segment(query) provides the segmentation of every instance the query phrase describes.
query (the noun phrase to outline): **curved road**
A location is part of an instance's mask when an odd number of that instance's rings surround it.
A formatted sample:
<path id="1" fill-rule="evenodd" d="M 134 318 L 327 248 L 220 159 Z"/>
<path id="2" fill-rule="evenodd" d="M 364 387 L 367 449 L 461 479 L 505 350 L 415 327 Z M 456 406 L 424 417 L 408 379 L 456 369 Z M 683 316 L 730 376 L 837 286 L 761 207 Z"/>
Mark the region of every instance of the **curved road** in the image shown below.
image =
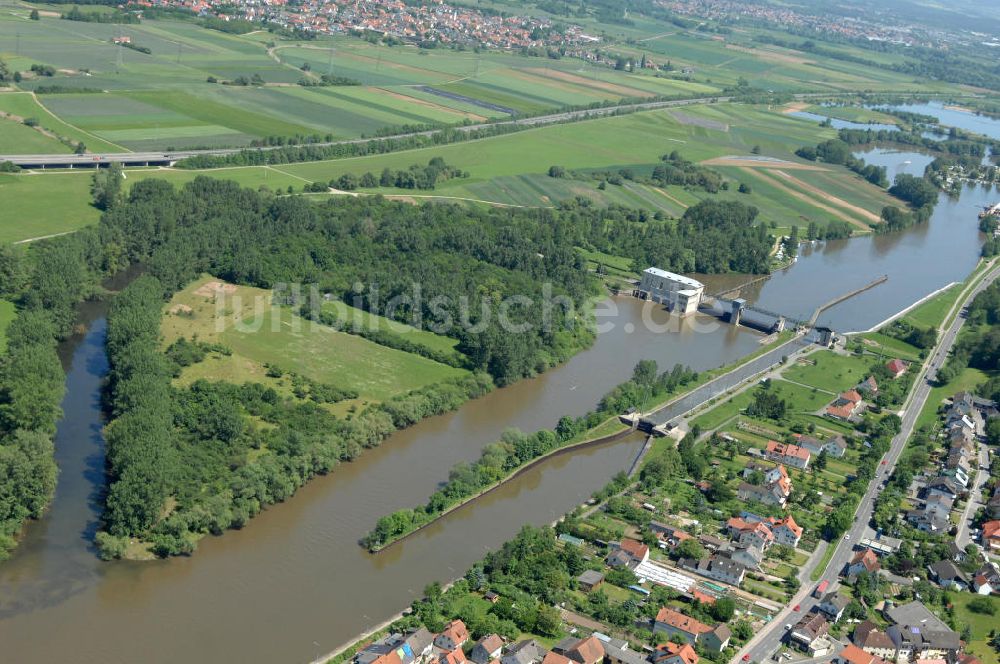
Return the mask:
<path id="1" fill-rule="evenodd" d="M 855 521 L 846 536 L 835 544 L 836 548 L 820 580 L 827 580 L 832 588 L 853 553 L 854 544 L 864 538 L 873 537 L 875 533 L 869 526 L 880 484 L 893 470 L 908 439 L 913 433 L 917 419 L 929 397 L 936 374 L 947 358 L 965 321 L 964 315 L 958 315 L 943 334 L 917 380 L 901 415 L 902 425 L 900 432 L 893 438 L 890 449 L 885 458 L 886 465 L 880 467 L 859 504 Z M 825 541 L 820 546 L 800 572 L 801 588 L 785 608 L 735 656 L 733 662 L 741 662 L 746 655 L 749 662 L 763 662 L 777 650 L 785 633 L 784 626 L 797 620 L 812 609 L 816 602 L 811 593 L 817 584 L 810 581 L 810 575 L 823 557 Z M 1000 276 L 1000 267 L 994 266 L 967 294 L 961 305 L 963 311 L 976 296 Z M 800 606 L 799 613 L 792 610 L 793 606 Z"/>

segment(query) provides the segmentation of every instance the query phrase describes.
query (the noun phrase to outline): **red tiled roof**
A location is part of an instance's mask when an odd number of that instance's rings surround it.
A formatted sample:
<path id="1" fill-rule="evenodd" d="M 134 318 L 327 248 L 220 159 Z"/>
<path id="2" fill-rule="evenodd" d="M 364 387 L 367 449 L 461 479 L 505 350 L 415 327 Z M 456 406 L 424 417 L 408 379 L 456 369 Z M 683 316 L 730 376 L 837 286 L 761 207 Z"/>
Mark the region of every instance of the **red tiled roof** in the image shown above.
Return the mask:
<path id="1" fill-rule="evenodd" d="M 694 600 L 700 603 L 705 604 L 714 604 L 716 600 L 715 598 L 700 591 L 695 588 L 692 592 L 692 596 Z"/>
<path id="2" fill-rule="evenodd" d="M 781 443 L 774 441 L 767 442 L 767 450 L 768 454 L 773 454 L 781 456 L 797 458 L 807 460 L 811 457 L 809 451 L 801 447 L 794 445 Z"/>
<path id="3" fill-rule="evenodd" d="M 662 607 L 657 614 L 656 621 L 669 625 L 679 630 L 692 634 L 700 634 L 711 632 L 712 628 L 697 620 L 667 607 Z"/>
<path id="4" fill-rule="evenodd" d="M 886 366 L 892 373 L 896 374 L 907 371 L 908 366 L 906 363 L 899 359 L 894 359 L 887 362 Z"/>
<path id="5" fill-rule="evenodd" d="M 542 664 L 573 664 L 570 659 L 560 654 L 553 651 L 549 651 L 542 661 Z"/>
<path id="6" fill-rule="evenodd" d="M 856 404 L 862 401 L 862 396 L 856 390 L 852 389 L 844 392 L 840 394 L 841 398 Z"/>
<path id="7" fill-rule="evenodd" d="M 463 621 L 457 619 L 450 622 L 441 633 L 441 635 L 450 638 L 453 643 L 457 644 L 461 644 L 468 640 L 469 636 L 469 633 L 466 626 Z"/>
<path id="8" fill-rule="evenodd" d="M 872 571 L 878 569 L 879 565 L 878 559 L 875 553 L 870 549 L 866 549 L 862 551 L 858 551 L 852 559 L 851 565 L 862 564 L 868 571 Z"/>
<path id="9" fill-rule="evenodd" d="M 791 530 L 796 537 L 801 537 L 803 530 L 795 521 L 792 515 L 789 515 L 784 518 L 779 520 L 774 520 L 772 521 L 774 528 L 784 526 Z"/>
<path id="10" fill-rule="evenodd" d="M 496 634 L 489 634 L 480 639 L 477 645 L 481 645 L 487 653 L 492 653 L 502 648 L 503 644 L 503 640 Z"/>
<path id="11" fill-rule="evenodd" d="M 466 660 L 464 653 L 461 647 L 457 647 L 455 650 L 448 652 L 440 656 L 439 660 L 439 664 L 463 664 Z"/>
<path id="12" fill-rule="evenodd" d="M 636 540 L 628 538 L 622 538 L 620 545 L 621 550 L 636 559 L 640 559 L 644 557 L 648 554 L 648 546 Z"/>
<path id="13" fill-rule="evenodd" d="M 992 520 L 984 523 L 982 529 L 982 534 L 984 539 L 992 539 L 996 537 L 1000 537 L 1000 520 Z"/>
<path id="14" fill-rule="evenodd" d="M 657 649 L 656 659 L 665 659 L 669 657 L 677 656 L 686 664 L 697 664 L 699 658 L 692 646 L 688 643 L 680 644 L 669 642 L 659 646 Z"/>
<path id="15" fill-rule="evenodd" d="M 580 640 L 568 653 L 571 659 L 582 664 L 596 664 L 604 659 L 605 651 L 602 643 L 597 637 L 593 636 Z"/>
<path id="16" fill-rule="evenodd" d="M 847 664 L 884 664 L 884 660 L 863 650 L 863 649 L 849 643 L 839 655 L 839 659 Z"/>

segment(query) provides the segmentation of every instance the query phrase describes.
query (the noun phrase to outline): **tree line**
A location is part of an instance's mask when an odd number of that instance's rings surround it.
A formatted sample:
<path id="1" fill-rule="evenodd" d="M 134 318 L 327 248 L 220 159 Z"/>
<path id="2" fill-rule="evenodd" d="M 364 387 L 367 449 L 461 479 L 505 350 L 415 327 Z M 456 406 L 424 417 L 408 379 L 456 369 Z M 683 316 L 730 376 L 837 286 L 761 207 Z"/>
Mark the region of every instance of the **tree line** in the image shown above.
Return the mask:
<path id="1" fill-rule="evenodd" d="M 529 435 L 513 429 L 505 431 L 500 440 L 486 446 L 478 460 L 471 464 L 460 462 L 450 470 L 447 482 L 429 498 L 426 504 L 413 509 L 405 508 L 380 518 L 370 532 L 362 539 L 361 545 L 376 551 L 433 521 L 450 508 L 504 480 L 537 459 L 576 440 L 581 434 L 631 407 L 641 408 L 647 403 L 659 401 L 698 378 L 698 373 L 680 365 L 659 375 L 656 361 L 642 360 L 635 366 L 632 379 L 613 388 L 592 411 L 578 418 L 562 417 L 554 429 L 543 429 Z"/>

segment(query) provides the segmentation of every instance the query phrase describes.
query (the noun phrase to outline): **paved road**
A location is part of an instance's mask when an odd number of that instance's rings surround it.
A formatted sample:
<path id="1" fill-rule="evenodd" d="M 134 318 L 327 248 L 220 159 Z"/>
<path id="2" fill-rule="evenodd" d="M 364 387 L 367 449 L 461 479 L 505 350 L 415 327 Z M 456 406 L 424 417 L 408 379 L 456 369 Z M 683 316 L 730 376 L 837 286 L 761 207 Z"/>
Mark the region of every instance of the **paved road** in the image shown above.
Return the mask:
<path id="1" fill-rule="evenodd" d="M 91 168 L 97 164 L 117 162 L 127 165 L 165 165 L 191 156 L 206 155 L 223 156 L 240 152 L 246 149 L 255 149 L 263 151 L 279 149 L 276 145 L 257 148 L 228 148 L 151 152 L 109 153 L 89 153 L 80 155 L 48 154 L 0 154 L 0 162 L 10 161 L 20 166 L 34 168 L 78 166 Z M 718 96 L 666 101 L 659 101 L 563 112 L 499 122 L 448 127 L 456 131 L 468 132 L 489 127 L 510 125 L 530 127 L 563 122 L 584 118 L 611 115 L 621 112 L 641 111 L 698 104 L 721 103 L 731 101 L 730 96 Z M 350 139 L 310 144 L 318 146 L 365 143 L 370 141 L 422 136 L 432 136 L 443 132 L 443 129 L 407 133 L 387 137 Z"/>
<path id="2" fill-rule="evenodd" d="M 936 373 L 944 363 L 965 321 L 964 316 L 958 315 L 942 336 L 935 350 L 919 376 L 901 415 L 902 425 L 900 433 L 893 438 L 889 452 L 859 504 L 855 521 L 844 538 L 835 543 L 836 548 L 820 580 L 828 580 L 831 587 L 835 585 L 841 572 L 853 554 L 854 543 L 874 535 L 869 523 L 881 482 L 891 473 L 908 439 L 912 434 L 918 417 L 928 399 Z M 785 625 L 796 622 L 801 615 L 811 610 L 817 601 L 810 595 L 818 582 L 814 583 L 808 578 L 824 551 L 818 550 L 799 574 L 803 585 L 788 606 L 781 612 L 737 654 L 734 661 L 739 661 L 747 654 L 750 662 L 763 662 L 779 647 L 785 632 Z M 1000 275 L 1000 267 L 994 267 L 969 293 L 962 305 L 963 309 L 983 290 Z M 796 606 L 800 607 L 798 613 L 792 609 Z"/>
<path id="3" fill-rule="evenodd" d="M 643 421 L 658 426 L 669 422 L 714 398 L 738 386 L 745 381 L 780 363 L 783 356 L 791 356 L 796 352 L 812 345 L 809 334 L 796 336 L 787 342 L 732 370 L 716 378 L 643 417 Z"/>
<path id="4" fill-rule="evenodd" d="M 964 549 L 970 543 L 974 541 L 970 534 L 971 521 L 978 510 L 986 506 L 983 496 L 983 489 L 990 476 L 989 468 L 990 462 L 987 445 L 979 444 L 978 466 L 984 470 L 977 470 L 976 477 L 969 489 L 969 498 L 964 511 L 959 521 L 956 537 L 957 546 Z"/>

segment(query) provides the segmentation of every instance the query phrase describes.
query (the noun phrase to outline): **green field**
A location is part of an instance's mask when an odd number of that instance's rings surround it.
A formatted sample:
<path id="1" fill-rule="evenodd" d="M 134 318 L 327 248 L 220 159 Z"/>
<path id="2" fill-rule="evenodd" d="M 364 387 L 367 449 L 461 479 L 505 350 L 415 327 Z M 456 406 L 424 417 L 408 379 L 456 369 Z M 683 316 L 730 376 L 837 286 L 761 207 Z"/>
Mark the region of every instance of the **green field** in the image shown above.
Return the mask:
<path id="1" fill-rule="evenodd" d="M 965 649 L 966 652 L 974 655 L 984 664 L 1000 664 L 1000 657 L 995 649 L 988 643 L 990 633 L 998 628 L 998 617 L 975 612 L 968 609 L 968 603 L 979 596 L 969 592 L 958 592 L 948 595 L 954 606 L 956 627 L 960 632 L 966 624 L 972 629 L 972 639 Z M 1000 599 L 992 596 L 991 600 L 995 608 L 1000 612 Z"/>
<path id="2" fill-rule="evenodd" d="M 806 385 L 832 393 L 838 393 L 852 388 L 867 377 L 870 360 L 852 355 L 844 355 L 830 351 L 823 351 L 809 355 L 809 358 L 814 364 L 798 364 L 789 368 L 783 372 L 783 376 L 788 380 Z"/>
<path id="3" fill-rule="evenodd" d="M 185 383 L 201 378 L 234 382 L 257 381 L 281 387 L 285 379 L 268 378 L 265 365 L 271 365 L 341 388 L 358 390 L 361 401 L 379 401 L 448 378 L 463 375 L 463 371 L 419 356 L 378 345 L 360 337 L 307 321 L 292 314 L 290 310 L 271 307 L 269 291 L 242 286 L 222 295 L 197 290 L 215 279 L 205 276 L 176 294 L 166 306 L 162 328 L 164 344 L 168 345 L 180 337 L 224 344 L 232 350 L 232 355 L 211 358 L 187 368 L 179 379 Z M 436 335 L 414 331 L 426 345 L 436 344 L 440 348 L 450 348 L 447 338 L 433 341 L 428 338 Z"/>
<path id="4" fill-rule="evenodd" d="M 577 171 L 630 169 L 640 174 L 649 172 L 662 155 L 674 150 L 693 160 L 749 155 L 754 146 L 761 146 L 767 156 L 788 161 L 773 166 L 799 178 L 823 176 L 822 186 L 854 191 L 853 204 L 874 214 L 888 199 L 885 192 L 861 180 L 844 168 L 831 167 L 821 172 L 793 169 L 798 163 L 792 152 L 798 147 L 834 132 L 762 107 L 727 104 L 715 106 L 688 106 L 679 118 L 675 112 L 654 111 L 541 127 L 479 140 L 371 156 L 260 167 L 225 168 L 202 171 L 159 168 L 128 169 L 129 183 L 152 176 L 180 184 L 201 174 L 234 180 L 245 186 L 284 190 L 290 185 L 299 192 L 309 182 L 331 180 L 345 174 L 379 173 L 385 168 L 404 169 L 440 156 L 450 165 L 469 172 L 470 177 L 447 180 L 431 191 L 378 188 L 367 192 L 404 196 L 418 201 L 425 198 L 464 199 L 509 205 L 546 207 L 581 196 L 601 206 L 616 204 L 647 209 L 675 217 L 710 194 L 677 186 L 660 188 L 629 181 L 600 190 L 596 179 L 550 178 L 546 173 L 550 165 L 564 165 Z M 28 173 L 0 177 L 0 192 L 18 189 L 15 222 L 0 230 L 0 239 L 17 240 L 78 228 L 97 219 L 97 212 L 88 205 L 89 172 L 83 171 Z M 745 171 L 771 171 L 767 168 L 711 166 L 733 181 L 730 190 L 717 193 L 719 198 L 742 201 L 759 207 L 761 221 L 783 228 L 815 221 L 821 225 L 837 217 L 819 207 L 818 196 L 798 198 L 755 181 L 751 195 L 736 193 L 736 182 L 751 178 Z M 727 125 L 727 130 L 705 128 L 692 123 L 691 117 Z M 60 95 L 67 110 L 89 95 Z M 140 106 L 120 107 L 133 115 Z M 852 213 L 860 231 L 862 215 Z M 136 104 L 145 104 L 143 94 L 138 94 Z M 739 125 L 741 116 L 754 127 Z M 170 114 L 160 115 L 165 123 Z"/>

